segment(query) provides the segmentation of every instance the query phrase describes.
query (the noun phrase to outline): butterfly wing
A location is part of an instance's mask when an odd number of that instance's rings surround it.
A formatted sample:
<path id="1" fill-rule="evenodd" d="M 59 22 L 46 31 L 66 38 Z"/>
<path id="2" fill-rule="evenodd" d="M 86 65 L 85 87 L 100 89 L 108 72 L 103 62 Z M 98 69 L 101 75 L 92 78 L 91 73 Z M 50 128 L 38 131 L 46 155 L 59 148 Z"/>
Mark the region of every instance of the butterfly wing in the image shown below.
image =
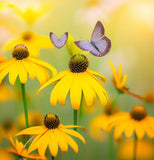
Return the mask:
<path id="1" fill-rule="evenodd" d="M 91 42 L 94 47 L 94 49 L 89 52 L 96 56 L 100 57 L 106 55 L 109 51 L 111 47 L 111 43 L 110 39 L 105 36 L 102 37 L 102 38 L 96 41 L 91 41 Z"/>
<path id="2" fill-rule="evenodd" d="M 93 47 L 89 41 L 75 41 L 74 43 L 81 49 L 85 51 L 89 51 L 92 50 Z"/>
<path id="3" fill-rule="evenodd" d="M 105 32 L 105 30 L 103 25 L 99 20 L 96 24 L 91 37 L 91 41 L 96 41 L 102 38 Z"/>
<path id="4" fill-rule="evenodd" d="M 68 32 L 66 32 L 59 38 L 52 32 L 50 32 L 50 38 L 55 47 L 60 49 L 61 48 L 66 44 L 68 37 Z"/>

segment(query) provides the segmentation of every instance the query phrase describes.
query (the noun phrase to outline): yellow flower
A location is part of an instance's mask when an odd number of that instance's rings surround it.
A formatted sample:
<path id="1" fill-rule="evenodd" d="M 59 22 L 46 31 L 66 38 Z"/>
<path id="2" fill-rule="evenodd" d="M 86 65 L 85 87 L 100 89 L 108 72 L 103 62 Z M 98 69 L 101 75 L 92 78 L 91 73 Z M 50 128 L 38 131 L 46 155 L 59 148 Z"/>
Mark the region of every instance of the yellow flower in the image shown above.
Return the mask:
<path id="1" fill-rule="evenodd" d="M 17 128 L 13 122 L 14 121 L 9 120 L 5 120 L 5 121 L 1 123 L 0 128 L 0 136 L 1 140 L 3 138 L 8 138 L 13 136 L 17 133 L 18 129 Z"/>
<path id="2" fill-rule="evenodd" d="M 151 92 L 147 93 L 144 97 L 145 101 L 152 103 L 154 103 L 154 92 Z"/>
<path id="3" fill-rule="evenodd" d="M 2 48 L 2 52 L 5 52 L 9 50 L 12 50 L 16 44 L 22 44 L 26 46 L 27 46 L 28 50 L 29 50 L 30 56 L 39 57 L 39 50 L 42 48 L 53 48 L 53 46 L 49 38 L 49 37 L 44 36 L 40 35 L 37 35 L 32 32 L 26 31 L 28 32 L 24 32 L 19 36 L 20 37 L 13 40 L 6 42 Z"/>
<path id="4" fill-rule="evenodd" d="M 67 134 L 69 134 L 78 138 L 85 144 L 85 140 L 84 139 L 78 132 L 68 129 L 69 128 L 79 128 L 84 129 L 84 128 L 79 126 L 69 125 L 65 126 L 60 123 L 60 120 L 57 115 L 55 115 L 51 113 L 50 113 L 46 115 L 44 119 L 44 125 L 46 126 L 41 126 L 31 127 L 24 130 L 18 133 L 17 136 L 22 135 L 35 135 L 34 138 L 35 138 L 31 144 L 28 149 L 28 153 L 32 152 L 33 151 L 38 148 L 39 153 L 42 157 L 43 156 L 45 155 L 45 151 L 48 145 L 52 156 L 56 157 L 58 150 L 58 145 L 64 154 L 68 149 L 68 145 L 73 148 L 75 154 L 76 153 L 78 152 L 78 146 L 74 140 Z"/>
<path id="5" fill-rule="evenodd" d="M 6 150 L 2 149 L 0 149 L 0 160 L 15 160 L 13 156 L 9 154 Z"/>
<path id="6" fill-rule="evenodd" d="M 84 51 L 80 49 L 80 48 L 75 45 L 74 40 L 74 39 L 70 33 L 68 36 L 68 39 L 66 45 L 69 52 L 71 56 L 75 55 L 76 54 L 84 54 L 88 53 L 88 51 Z"/>
<path id="7" fill-rule="evenodd" d="M 117 114 L 112 118 L 111 119 L 108 125 L 108 131 L 109 131 L 114 127 L 115 127 L 114 132 L 114 137 L 116 138 L 120 137 L 123 132 L 125 133 L 126 137 L 131 137 L 134 131 L 138 139 L 142 139 L 146 133 L 148 137 L 153 138 L 154 138 L 154 118 L 151 117 L 147 115 L 146 109 L 142 106 L 138 105 L 140 106 L 137 106 L 133 107 L 129 114 L 124 112 Z"/>
<path id="8" fill-rule="evenodd" d="M 106 105 L 104 109 L 104 113 L 93 118 L 90 123 L 89 126 L 89 133 L 91 136 L 93 138 L 98 141 L 102 141 L 106 139 L 107 137 L 107 127 L 109 122 L 113 115 L 114 117 L 115 113 L 119 112 L 119 109 L 115 106 L 112 106 L 112 104 L 107 104 L 109 105 Z M 113 107 L 113 111 L 112 112 L 112 107 Z"/>
<path id="9" fill-rule="evenodd" d="M 0 2 L 0 6 L 3 6 L 1 7 L 0 7 L 0 11 L 5 11 L 6 9 L 6 7 L 8 7 L 13 10 L 13 12 L 23 19 L 23 20 L 29 24 L 32 24 L 36 22 L 40 17 L 46 14 L 50 11 L 51 11 L 52 5 L 51 7 L 51 3 L 43 3 L 39 4 L 38 2 L 37 5 L 35 0 L 35 5 L 30 4 L 29 6 L 21 6 L 17 4 L 8 2 Z"/>
<path id="10" fill-rule="evenodd" d="M 122 66 L 120 63 L 119 68 L 117 73 L 115 69 L 115 68 L 111 60 L 109 60 L 109 63 L 113 73 L 113 78 L 112 82 L 116 88 L 123 92 L 123 91 L 127 91 L 128 90 L 126 86 L 125 85 L 127 78 L 127 74 L 124 74 L 122 77 Z"/>
<path id="11" fill-rule="evenodd" d="M 38 126 L 43 124 L 42 115 L 40 112 L 35 112 L 37 111 L 33 112 L 28 112 L 28 114 L 29 126 Z M 21 114 L 17 119 L 18 124 L 19 128 L 23 129 L 23 127 L 24 129 L 26 124 L 25 121 L 25 115 L 23 114 Z"/>
<path id="12" fill-rule="evenodd" d="M 94 71 L 87 69 L 89 64 L 88 60 L 84 55 L 78 54 L 72 57 L 69 62 L 69 70 L 62 71 L 51 79 L 40 88 L 39 91 L 46 87 L 47 86 L 57 82 L 54 87 L 51 93 L 50 98 L 50 103 L 55 107 L 58 101 L 60 105 L 65 105 L 65 100 L 67 95 L 70 89 L 70 98 L 72 106 L 74 110 L 79 110 L 80 106 L 81 99 L 82 93 L 82 91 L 87 105 L 90 106 L 93 102 L 96 97 L 96 93 L 97 94 L 100 100 L 102 105 L 106 105 L 106 104 L 108 100 L 108 95 L 103 85 L 102 84 L 95 76 L 97 76 L 101 77 L 102 81 L 106 83 L 106 78 L 102 75 Z"/>
<path id="13" fill-rule="evenodd" d="M 8 152 L 13 154 L 24 158 L 37 159 L 44 159 L 44 157 L 39 156 L 41 155 L 34 154 L 30 154 L 25 147 L 22 142 L 18 142 L 17 138 L 15 141 L 15 144 L 12 138 L 10 138 L 10 142 L 13 147 L 14 148 L 8 148 L 7 150 Z"/>
<path id="14" fill-rule="evenodd" d="M 153 153 L 154 148 L 153 143 L 151 141 L 144 139 L 140 140 L 137 141 L 136 154 L 136 159 L 139 160 L 152 160 L 154 155 L 154 151 Z M 134 140 L 126 140 L 128 141 L 124 141 L 121 146 L 120 146 L 118 155 L 118 159 L 123 160 L 128 160 L 133 159 L 134 145 Z"/>
<path id="15" fill-rule="evenodd" d="M 28 73 L 31 80 L 32 80 L 36 77 L 39 81 L 41 85 L 45 83 L 50 77 L 49 71 L 44 68 L 44 67 L 48 68 L 52 73 L 54 76 L 57 72 L 56 69 L 54 67 L 47 63 L 38 59 L 33 58 L 29 56 L 29 52 L 26 46 L 22 45 L 16 45 L 12 53 L 13 58 L 10 59 L 0 64 L 0 84 L 4 78 L 5 78 L 8 73 L 9 75 L 9 80 L 10 84 L 14 85 L 17 78 L 19 75 L 20 82 L 24 84 L 27 80 L 27 75 Z"/>

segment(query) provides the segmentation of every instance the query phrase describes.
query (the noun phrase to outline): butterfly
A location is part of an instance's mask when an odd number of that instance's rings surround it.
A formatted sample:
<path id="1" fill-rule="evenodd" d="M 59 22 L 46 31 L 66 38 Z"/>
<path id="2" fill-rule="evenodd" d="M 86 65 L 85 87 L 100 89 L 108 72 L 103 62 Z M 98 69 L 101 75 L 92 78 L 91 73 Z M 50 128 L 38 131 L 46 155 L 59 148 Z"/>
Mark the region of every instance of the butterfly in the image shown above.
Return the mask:
<path id="1" fill-rule="evenodd" d="M 66 32 L 59 38 L 52 32 L 50 32 L 50 39 L 56 48 L 60 49 L 61 48 L 65 45 L 68 39 L 68 32 Z"/>
<path id="2" fill-rule="evenodd" d="M 74 43 L 81 49 L 85 51 L 88 51 L 95 56 L 101 57 L 102 56 L 106 55 L 109 51 L 111 47 L 111 42 L 109 38 L 108 38 L 104 35 L 105 31 L 103 24 L 102 24 L 99 20 L 96 24 L 92 34 L 91 39 L 90 41 L 86 40 L 87 41 L 75 41 Z"/>

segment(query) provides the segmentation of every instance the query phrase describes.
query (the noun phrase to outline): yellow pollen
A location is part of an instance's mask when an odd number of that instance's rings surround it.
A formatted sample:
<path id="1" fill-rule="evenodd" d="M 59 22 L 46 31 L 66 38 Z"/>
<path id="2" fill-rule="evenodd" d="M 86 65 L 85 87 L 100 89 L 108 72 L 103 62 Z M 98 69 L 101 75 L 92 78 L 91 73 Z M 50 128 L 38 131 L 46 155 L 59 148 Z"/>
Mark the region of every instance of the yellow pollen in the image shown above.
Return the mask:
<path id="1" fill-rule="evenodd" d="M 44 119 L 44 125 L 49 129 L 54 129 L 58 127 L 60 123 L 60 120 L 58 116 L 52 113 L 49 113 L 48 115 L 47 113 Z"/>
<path id="2" fill-rule="evenodd" d="M 139 121 L 143 119 L 147 116 L 147 112 L 145 108 L 143 106 L 139 105 L 134 107 L 133 107 L 131 111 L 130 112 L 131 117 L 134 119 Z"/>
<path id="3" fill-rule="evenodd" d="M 88 69 L 89 63 L 89 62 L 86 56 L 80 54 L 76 54 L 78 55 L 74 55 L 70 60 L 69 63 L 69 67 L 72 73 L 73 72 L 74 73 L 78 73 L 86 71 L 87 67 Z"/>
<path id="4" fill-rule="evenodd" d="M 12 53 L 12 57 L 18 59 L 16 60 L 21 60 L 28 57 L 29 55 L 29 53 L 27 47 L 22 44 L 19 44 L 15 46 L 13 52 Z"/>

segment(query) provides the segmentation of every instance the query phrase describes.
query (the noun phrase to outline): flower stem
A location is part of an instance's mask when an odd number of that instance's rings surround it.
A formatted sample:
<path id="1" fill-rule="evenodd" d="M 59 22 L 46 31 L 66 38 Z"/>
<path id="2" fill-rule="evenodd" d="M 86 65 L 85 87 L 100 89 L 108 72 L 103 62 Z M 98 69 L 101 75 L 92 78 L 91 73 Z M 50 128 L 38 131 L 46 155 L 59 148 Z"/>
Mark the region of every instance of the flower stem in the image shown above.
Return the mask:
<path id="1" fill-rule="evenodd" d="M 24 110 L 25 116 L 26 128 L 30 127 L 29 126 L 28 119 L 28 113 L 27 104 L 25 90 L 25 84 L 21 83 L 22 96 L 23 100 Z"/>
<path id="2" fill-rule="evenodd" d="M 108 157 L 109 155 L 109 160 L 114 160 L 114 156 L 113 143 L 113 130 L 110 131 L 112 132 L 110 132 L 108 137 L 109 139 L 108 138 L 109 148 L 109 154 Z"/>
<path id="3" fill-rule="evenodd" d="M 73 113 L 74 123 L 72 124 L 77 125 L 77 110 L 73 110 Z M 78 128 L 74 128 L 75 132 L 77 129 Z"/>
<path id="4" fill-rule="evenodd" d="M 133 156 L 133 160 L 136 160 L 136 156 L 137 144 L 137 137 L 135 133 L 134 138 L 134 147 Z"/>

